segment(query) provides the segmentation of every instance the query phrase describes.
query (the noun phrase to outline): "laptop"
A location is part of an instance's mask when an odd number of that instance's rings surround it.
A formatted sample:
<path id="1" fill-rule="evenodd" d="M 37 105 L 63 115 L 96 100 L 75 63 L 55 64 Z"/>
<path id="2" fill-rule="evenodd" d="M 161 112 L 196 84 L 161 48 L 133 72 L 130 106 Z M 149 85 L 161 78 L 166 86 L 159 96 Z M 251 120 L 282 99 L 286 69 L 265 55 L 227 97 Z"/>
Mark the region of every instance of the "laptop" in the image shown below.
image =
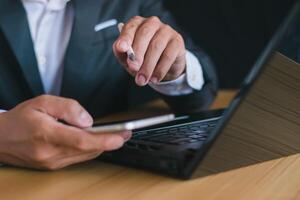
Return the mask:
<path id="1" fill-rule="evenodd" d="M 134 130 L 132 139 L 125 144 L 120 150 L 105 153 L 98 159 L 118 164 L 150 171 L 182 179 L 186 179 L 205 176 L 259 163 L 300 153 L 300 64 L 284 56 L 277 51 L 284 41 L 289 31 L 300 24 L 300 2 L 296 2 L 286 18 L 256 61 L 252 69 L 244 81 L 237 95 L 226 110 L 207 111 L 190 115 L 177 116 L 175 121 L 150 127 L 144 129 Z"/>

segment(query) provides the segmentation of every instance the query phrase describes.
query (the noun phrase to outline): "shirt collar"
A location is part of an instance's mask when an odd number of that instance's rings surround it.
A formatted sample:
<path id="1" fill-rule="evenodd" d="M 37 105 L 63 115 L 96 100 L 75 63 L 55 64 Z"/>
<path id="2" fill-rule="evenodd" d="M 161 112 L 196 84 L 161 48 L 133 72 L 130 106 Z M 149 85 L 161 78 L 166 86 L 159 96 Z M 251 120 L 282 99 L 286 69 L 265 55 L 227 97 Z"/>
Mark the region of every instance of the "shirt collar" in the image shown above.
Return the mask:
<path id="1" fill-rule="evenodd" d="M 66 4 L 71 0 L 21 0 L 25 3 L 40 3 L 46 6 L 48 10 L 58 11 L 59 10 L 63 10 L 66 6 Z"/>

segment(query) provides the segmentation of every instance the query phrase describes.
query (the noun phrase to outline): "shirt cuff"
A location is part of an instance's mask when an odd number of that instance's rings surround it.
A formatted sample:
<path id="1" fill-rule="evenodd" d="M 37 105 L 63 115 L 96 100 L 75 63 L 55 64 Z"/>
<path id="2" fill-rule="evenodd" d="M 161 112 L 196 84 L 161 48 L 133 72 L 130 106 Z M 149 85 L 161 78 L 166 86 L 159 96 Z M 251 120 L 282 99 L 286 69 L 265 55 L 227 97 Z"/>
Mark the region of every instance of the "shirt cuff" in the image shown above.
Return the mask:
<path id="1" fill-rule="evenodd" d="M 182 75 L 176 79 L 171 81 L 161 82 L 156 84 L 152 83 L 149 83 L 149 86 L 158 92 L 169 96 L 175 96 L 186 95 L 190 94 L 195 90 L 201 90 L 204 84 L 204 79 L 203 74 L 202 67 L 197 57 L 192 53 L 188 51 L 186 51 L 186 73 Z"/>

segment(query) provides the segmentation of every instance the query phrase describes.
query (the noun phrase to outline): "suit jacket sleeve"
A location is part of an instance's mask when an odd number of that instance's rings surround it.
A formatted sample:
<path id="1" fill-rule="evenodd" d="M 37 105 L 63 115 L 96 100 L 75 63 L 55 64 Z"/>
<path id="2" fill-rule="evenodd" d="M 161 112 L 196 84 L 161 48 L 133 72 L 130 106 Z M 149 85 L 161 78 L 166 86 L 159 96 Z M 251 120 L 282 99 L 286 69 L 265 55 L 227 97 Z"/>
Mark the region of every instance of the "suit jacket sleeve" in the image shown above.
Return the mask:
<path id="1" fill-rule="evenodd" d="M 180 113 L 187 113 L 196 112 L 202 110 L 207 109 L 213 100 L 216 94 L 217 88 L 217 78 L 215 70 L 213 63 L 207 55 L 200 49 L 194 45 L 191 39 L 187 34 L 182 31 L 176 23 L 171 14 L 165 9 L 161 0 L 143 0 L 141 6 L 141 15 L 145 17 L 157 16 L 165 23 L 170 25 L 178 31 L 183 37 L 185 41 L 186 48 L 195 55 L 197 56 L 202 67 L 204 75 L 205 83 L 202 90 L 198 91 L 194 90 L 192 94 L 187 95 L 175 96 L 171 96 L 161 95 L 162 97 L 175 112 Z"/>

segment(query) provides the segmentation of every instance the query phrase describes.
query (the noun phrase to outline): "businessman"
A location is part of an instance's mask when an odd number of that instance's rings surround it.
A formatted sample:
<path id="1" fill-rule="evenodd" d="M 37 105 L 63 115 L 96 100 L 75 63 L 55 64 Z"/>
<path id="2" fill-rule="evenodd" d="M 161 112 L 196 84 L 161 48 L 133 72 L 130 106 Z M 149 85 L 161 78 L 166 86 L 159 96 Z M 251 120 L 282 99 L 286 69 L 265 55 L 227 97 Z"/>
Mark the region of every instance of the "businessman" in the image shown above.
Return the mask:
<path id="1" fill-rule="evenodd" d="M 213 65 L 205 54 L 194 46 L 189 38 L 183 35 L 168 12 L 164 9 L 160 0 L 0 0 L 0 110 L 0 163 L 32 168 L 53 170 L 95 158 L 104 152 L 120 148 L 131 136 L 130 132 L 91 134 L 82 129 L 93 125 L 93 119 L 110 113 L 127 109 L 140 94 L 148 94 L 150 88 L 161 96 L 175 112 L 188 112 L 197 111 L 207 107 L 215 95 L 217 83 Z M 126 53 L 131 46 L 136 54 L 134 60 L 128 59 Z M 125 22 L 123 29 L 119 34 L 117 27 L 117 22 Z M 68 125 L 59 122 L 64 120 Z"/>

